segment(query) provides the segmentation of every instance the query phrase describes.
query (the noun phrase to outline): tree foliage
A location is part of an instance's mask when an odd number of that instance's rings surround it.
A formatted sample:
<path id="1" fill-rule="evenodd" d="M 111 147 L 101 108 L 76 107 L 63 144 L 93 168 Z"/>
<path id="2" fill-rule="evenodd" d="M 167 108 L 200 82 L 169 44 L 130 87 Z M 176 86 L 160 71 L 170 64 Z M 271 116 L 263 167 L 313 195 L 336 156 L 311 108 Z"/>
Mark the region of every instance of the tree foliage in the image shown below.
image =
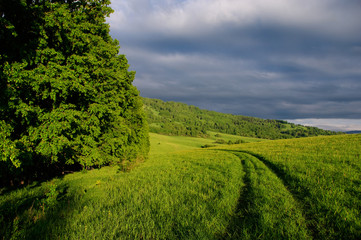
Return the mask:
<path id="1" fill-rule="evenodd" d="M 118 42 L 110 37 L 108 24 L 104 20 L 112 11 L 109 0 L 15 0 L 0 4 L 0 80 L 0 150 L 1 178 L 6 177 L 7 173 L 18 175 L 33 172 L 41 175 L 45 169 L 62 168 L 67 165 L 88 167 L 103 165 L 147 156 L 149 148 L 147 125 L 138 91 L 132 84 L 135 72 L 129 71 L 126 57 L 119 54 Z"/>
<path id="2" fill-rule="evenodd" d="M 281 139 L 288 138 L 335 134 L 335 132 L 323 130 L 315 127 L 307 127 L 290 123 L 280 120 L 271 120 L 245 116 L 220 113 L 206 110 L 202 110 L 196 107 L 181 103 L 173 102 L 166 102 L 156 99 L 143 98 L 145 109 L 148 119 L 150 130 L 152 132 L 173 135 L 198 136 L 206 135 L 208 131 L 212 131 L 249 137 L 255 137 L 267 139 Z"/>

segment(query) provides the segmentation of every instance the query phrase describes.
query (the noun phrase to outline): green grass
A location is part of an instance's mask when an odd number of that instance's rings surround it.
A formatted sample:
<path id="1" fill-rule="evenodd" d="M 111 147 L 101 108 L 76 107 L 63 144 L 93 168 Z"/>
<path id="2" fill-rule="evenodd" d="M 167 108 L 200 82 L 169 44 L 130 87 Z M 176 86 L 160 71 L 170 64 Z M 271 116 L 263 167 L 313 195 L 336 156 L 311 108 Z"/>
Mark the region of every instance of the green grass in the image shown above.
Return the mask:
<path id="1" fill-rule="evenodd" d="M 342 135 L 338 136 L 305 138 L 290 140 L 281 140 L 250 144 L 236 145 L 226 148 L 231 149 L 239 152 L 248 153 L 255 156 L 277 175 L 301 205 L 300 206 L 305 217 L 308 228 L 313 238 L 320 239 L 359 239 L 361 235 L 361 219 L 360 215 L 361 203 L 361 135 Z"/>
<path id="2" fill-rule="evenodd" d="M 213 144 L 214 140 L 209 138 L 198 138 L 194 137 L 176 136 L 169 136 L 152 133 L 150 133 L 150 138 L 151 146 L 150 155 L 157 154 L 163 154 L 187 150 L 193 150 L 201 148 L 202 145 L 209 144 Z"/>
<path id="3" fill-rule="evenodd" d="M 247 137 L 240 136 L 228 134 L 215 132 L 209 131 L 207 131 L 207 133 L 210 137 L 210 138 L 215 140 L 218 139 L 222 139 L 226 141 L 226 142 L 230 141 L 243 140 L 241 141 L 245 143 L 254 142 L 267 141 L 269 140 L 259 138 Z"/>
<path id="4" fill-rule="evenodd" d="M 264 164 L 256 158 L 244 153 L 234 152 L 235 155 L 239 157 L 244 167 L 245 175 L 244 180 L 245 186 L 239 200 L 239 203 L 227 235 L 227 239 L 306 239 L 310 238 L 309 231 L 306 226 L 306 222 L 298 203 L 279 178 Z"/>
<path id="5" fill-rule="evenodd" d="M 0 196 L 0 239 L 358 239 L 361 235 L 361 147 L 361 135 L 345 135 L 259 142 L 230 145 L 221 144 L 214 148 L 200 149 L 204 144 L 212 144 L 218 138 L 234 141 L 237 137 L 221 134 L 216 137 L 211 134 L 211 138 L 199 138 L 179 137 L 151 134 L 151 150 L 149 159 L 128 172 L 119 171 L 120 167 L 116 166 L 71 174 L 43 183 L 35 183 L 24 188 L 8 192 L 3 190 Z"/>
<path id="6" fill-rule="evenodd" d="M 131 171 L 126 173 L 117 171 L 117 167 L 105 167 L 101 169 L 70 174 L 61 179 L 56 179 L 38 186 L 31 186 L 4 194 L 0 198 L 0 207 L 1 213 L 0 222 L 2 239 L 16 239 L 20 238 L 31 239 L 183 239 L 213 239 L 224 235 L 237 203 L 239 192 L 242 187 L 242 164 L 236 156 L 219 151 L 202 151 L 196 150 L 162 154 L 157 150 L 151 150 L 156 153 L 151 155 L 149 160 Z M 193 148 L 187 145 L 183 148 Z M 52 194 L 52 188 L 57 190 Z"/>
<path id="7" fill-rule="evenodd" d="M 215 142 L 220 139 L 226 143 L 229 141 L 235 141 L 240 139 L 244 142 L 253 142 L 266 141 L 263 139 L 246 137 L 242 137 L 234 135 L 212 132 L 208 132 L 209 137 L 205 138 L 199 137 L 173 136 L 170 136 L 153 133 L 150 133 L 151 149 L 150 154 L 166 153 L 170 153 L 179 151 L 190 150 L 198 149 L 205 145 L 212 146 L 217 146 L 224 145 Z"/>

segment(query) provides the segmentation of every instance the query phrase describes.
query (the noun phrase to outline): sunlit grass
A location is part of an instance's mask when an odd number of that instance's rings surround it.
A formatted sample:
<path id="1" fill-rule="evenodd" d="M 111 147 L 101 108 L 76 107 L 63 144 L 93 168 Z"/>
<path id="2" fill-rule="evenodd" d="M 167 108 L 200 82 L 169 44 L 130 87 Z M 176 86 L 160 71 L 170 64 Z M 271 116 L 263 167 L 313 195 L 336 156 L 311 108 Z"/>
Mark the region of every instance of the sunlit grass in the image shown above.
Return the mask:
<path id="1" fill-rule="evenodd" d="M 208 132 L 209 136 L 208 138 L 202 137 L 197 137 L 175 136 L 170 136 L 152 133 L 150 133 L 151 149 L 150 154 L 168 153 L 186 150 L 198 149 L 206 145 L 215 146 L 224 145 L 216 143 L 216 140 L 219 139 L 223 140 L 224 142 L 241 140 L 244 142 L 250 142 L 269 141 L 263 139 L 247 137 L 243 137 L 234 135 L 212 132 Z"/>
<path id="2" fill-rule="evenodd" d="M 306 222 L 298 203 L 283 183 L 269 168 L 256 158 L 244 153 L 235 152 L 242 162 L 244 166 L 245 176 L 244 180 L 245 186 L 239 200 L 239 204 L 235 216 L 227 233 L 227 238 L 232 239 L 309 239 L 310 237 Z"/>
<path id="3" fill-rule="evenodd" d="M 226 142 L 231 141 L 236 141 L 240 139 L 241 141 L 246 143 L 251 142 L 258 142 L 263 141 L 267 141 L 269 140 L 259 138 L 247 137 L 234 135 L 222 133 L 215 132 L 209 131 L 207 131 L 207 134 L 213 139 L 224 139 Z"/>
<path id="4" fill-rule="evenodd" d="M 175 152 L 180 151 L 189 150 L 200 149 L 202 145 L 208 144 L 212 144 L 214 141 L 213 139 L 207 138 L 188 137 L 182 136 L 169 136 L 152 133 L 150 133 L 150 140 L 151 148 L 150 153 L 151 155 L 156 154 L 163 154 Z"/>
<path id="5" fill-rule="evenodd" d="M 180 137 L 151 134 L 151 153 L 149 159 L 126 172 L 117 166 L 112 166 L 76 173 L 9 192 L 2 192 L 0 198 L 0 239 L 358 239 L 361 234 L 361 219 L 360 215 L 361 203 L 361 135 L 350 135 L 270 141 L 232 145 L 222 144 L 212 149 L 199 149 L 203 145 L 215 139 Z M 220 134 L 216 138 L 233 137 Z"/>
<path id="6" fill-rule="evenodd" d="M 358 239 L 361 235 L 361 219 L 360 215 L 361 203 L 361 135 L 342 135 L 338 136 L 305 138 L 289 140 L 281 140 L 250 144 L 246 144 L 228 147 L 238 151 L 248 152 L 258 157 L 284 181 L 288 188 L 301 203 L 308 226 L 315 238 L 320 239 Z"/>
<path id="7" fill-rule="evenodd" d="M 242 164 L 235 155 L 212 151 L 193 151 L 173 154 L 153 155 L 147 162 L 127 173 L 117 171 L 117 167 L 107 167 L 82 173 L 69 174 L 62 179 L 55 179 L 50 183 L 44 183 L 41 187 L 27 188 L 12 192 L 1 197 L 0 206 L 2 214 L 2 234 L 7 238 L 16 236 L 20 238 L 35 239 L 41 237 L 41 239 L 190 239 L 211 239 L 224 234 L 233 212 L 236 206 L 242 184 Z M 58 193 L 56 205 L 42 207 L 42 199 L 47 199 L 46 195 L 49 184 L 55 185 Z M 21 203 L 21 199 L 26 199 L 27 203 Z M 4 209 L 11 204 L 11 209 Z"/>

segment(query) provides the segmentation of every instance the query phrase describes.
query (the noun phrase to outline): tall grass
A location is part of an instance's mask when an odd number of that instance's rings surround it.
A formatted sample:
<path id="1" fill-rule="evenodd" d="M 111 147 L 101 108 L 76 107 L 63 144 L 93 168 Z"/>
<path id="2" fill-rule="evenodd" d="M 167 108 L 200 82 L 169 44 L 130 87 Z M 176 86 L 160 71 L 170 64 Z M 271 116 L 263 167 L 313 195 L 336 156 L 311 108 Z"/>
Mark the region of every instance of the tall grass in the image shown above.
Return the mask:
<path id="1" fill-rule="evenodd" d="M 158 154 L 164 154 L 171 153 L 179 151 L 190 150 L 200 149 L 202 145 L 209 144 L 213 144 L 214 140 L 210 138 L 198 138 L 194 137 L 176 136 L 169 136 L 152 133 L 150 133 L 150 137 L 151 147 L 150 153 L 151 155 Z"/>
<path id="2" fill-rule="evenodd" d="M 254 157 L 244 153 L 235 153 L 241 160 L 244 166 L 245 174 L 244 180 L 245 186 L 241 195 L 235 217 L 231 223 L 226 235 L 226 239 L 310 239 L 309 231 L 306 226 L 306 222 L 298 203 L 284 185 L 282 181 L 263 163 Z"/>
<path id="3" fill-rule="evenodd" d="M 5 194 L 0 197 L 1 223 L 1 233 L 4 239 L 18 238 L 33 239 L 205 239 L 213 239 L 224 234 L 232 214 L 236 206 L 242 183 L 242 164 L 236 156 L 219 152 L 192 151 L 180 153 L 154 156 L 138 168 L 126 173 L 117 171 L 116 167 L 107 167 L 102 169 L 68 175 L 61 179 L 55 179 L 50 183 L 45 183 L 40 186 L 30 187 Z M 49 194 L 51 185 L 57 190 L 56 203 L 49 204 L 52 198 Z"/>
<path id="4" fill-rule="evenodd" d="M 235 141 L 240 140 L 245 143 L 252 142 L 269 141 L 266 139 L 264 139 L 252 137 L 247 137 L 235 135 L 222 133 L 215 132 L 211 131 L 207 131 L 207 135 L 208 134 L 210 138 L 215 140 L 218 139 L 222 139 L 226 141 L 226 142 L 231 141 Z"/>
<path id="5" fill-rule="evenodd" d="M 218 146 L 223 144 L 217 143 L 217 140 L 221 140 L 225 143 L 231 141 L 235 142 L 235 141 L 239 140 L 243 142 L 251 142 L 268 141 L 268 140 L 256 138 L 246 137 L 242 137 L 228 134 L 212 132 L 207 132 L 208 138 L 202 137 L 171 136 L 163 135 L 152 133 L 150 133 L 151 149 L 151 154 L 161 153 L 161 154 L 174 152 L 187 150 L 198 149 L 205 145 L 212 146 Z"/>
<path id="6" fill-rule="evenodd" d="M 361 235 L 361 217 L 360 217 L 361 205 L 361 135 L 342 135 L 338 136 L 303 138 L 304 139 L 282 140 L 273 141 L 251 144 L 246 144 L 230 147 L 238 151 L 247 152 L 259 158 L 282 179 L 285 185 L 302 204 L 308 227 L 311 231 L 313 237 L 319 239 L 360 239 Z"/>
<path id="7" fill-rule="evenodd" d="M 361 233 L 361 135 L 348 135 L 271 141 L 233 145 L 220 145 L 215 149 L 198 149 L 214 139 L 174 137 L 151 134 L 151 149 L 150 159 L 127 172 L 122 167 L 114 166 L 71 174 L 43 183 L 35 183 L 30 186 L 10 192 L 2 192 L 0 196 L 0 239 L 360 239 Z"/>

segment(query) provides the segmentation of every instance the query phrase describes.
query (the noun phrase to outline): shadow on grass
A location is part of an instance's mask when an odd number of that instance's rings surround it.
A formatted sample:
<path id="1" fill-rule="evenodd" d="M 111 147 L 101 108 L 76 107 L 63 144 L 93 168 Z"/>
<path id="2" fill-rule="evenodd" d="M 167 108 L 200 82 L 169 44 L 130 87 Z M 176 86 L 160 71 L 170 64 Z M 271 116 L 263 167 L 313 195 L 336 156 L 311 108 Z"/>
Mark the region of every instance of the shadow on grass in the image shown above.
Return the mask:
<path id="1" fill-rule="evenodd" d="M 28 189 L 22 189 L 18 192 L 13 193 L 6 196 L 1 196 L 5 199 L 0 199 L 0 233 L 1 239 L 56 239 L 60 236 L 52 236 L 52 229 L 55 224 L 57 228 L 61 228 L 61 226 L 66 224 L 66 219 L 73 211 L 76 207 L 75 196 L 68 193 L 68 185 L 64 183 L 58 186 L 59 179 L 55 179 L 55 180 L 37 187 L 33 186 Z"/>
<path id="2" fill-rule="evenodd" d="M 313 239 L 360 239 L 361 233 L 360 227 L 356 222 L 346 221 L 340 215 L 336 214 L 327 206 L 317 199 L 322 197 L 321 193 L 312 193 L 309 188 L 313 186 L 308 186 L 295 176 L 292 175 L 280 166 L 277 165 L 260 155 L 247 151 L 223 150 L 234 154 L 241 153 L 249 154 L 262 162 L 282 181 L 284 185 L 292 195 L 302 209 L 303 215 L 306 219 L 307 227 Z M 233 233 L 234 234 L 224 239 L 239 239 L 239 233 L 242 233 L 243 239 L 258 239 L 263 237 L 255 235 L 246 238 L 243 233 L 250 230 L 256 232 L 257 230 L 257 216 L 252 216 L 248 211 L 250 205 L 251 207 L 252 199 L 252 190 L 246 185 L 240 197 L 235 217 L 231 222 L 227 232 Z M 249 172 L 246 168 L 245 183 L 249 183 Z M 242 214 L 242 206 L 244 214 Z M 244 165 L 244 160 L 242 162 Z M 244 230 L 239 230 L 243 228 Z"/>
<path id="3" fill-rule="evenodd" d="M 259 228 L 260 217 L 253 209 L 253 205 L 254 195 L 253 190 L 251 184 L 251 171 L 250 167 L 246 165 L 246 160 L 240 158 L 245 172 L 243 179 L 245 185 L 242 189 L 238 200 L 237 207 L 233 216 L 227 228 L 226 233 L 221 239 L 257 239 L 260 237 Z M 239 157 L 236 153 L 235 156 Z M 249 162 L 253 164 L 251 160 Z"/>

